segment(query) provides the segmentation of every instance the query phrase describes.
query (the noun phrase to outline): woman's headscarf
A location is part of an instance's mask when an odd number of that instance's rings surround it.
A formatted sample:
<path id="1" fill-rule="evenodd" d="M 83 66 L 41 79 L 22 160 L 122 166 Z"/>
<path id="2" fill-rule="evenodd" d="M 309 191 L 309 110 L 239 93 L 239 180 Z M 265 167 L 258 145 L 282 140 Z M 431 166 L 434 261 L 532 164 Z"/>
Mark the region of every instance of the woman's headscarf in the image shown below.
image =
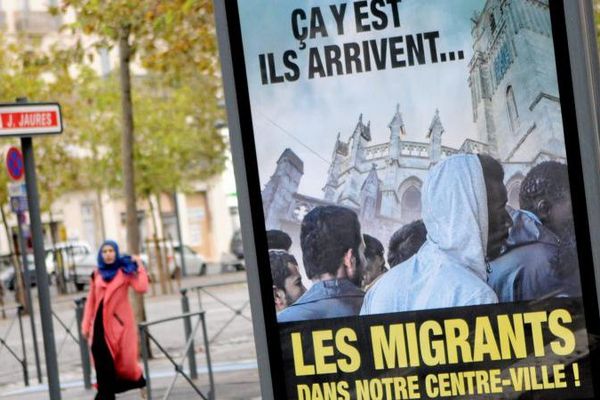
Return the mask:
<path id="1" fill-rule="evenodd" d="M 133 274 L 137 269 L 137 263 L 132 260 L 131 256 L 127 255 L 120 256 L 119 247 L 115 241 L 110 240 L 106 240 L 100 247 L 97 258 L 97 261 L 100 273 L 104 281 L 108 282 L 112 280 L 121 268 L 125 274 Z M 110 264 L 105 263 L 102 254 L 102 249 L 107 245 L 112 247 L 115 252 L 115 261 Z"/>

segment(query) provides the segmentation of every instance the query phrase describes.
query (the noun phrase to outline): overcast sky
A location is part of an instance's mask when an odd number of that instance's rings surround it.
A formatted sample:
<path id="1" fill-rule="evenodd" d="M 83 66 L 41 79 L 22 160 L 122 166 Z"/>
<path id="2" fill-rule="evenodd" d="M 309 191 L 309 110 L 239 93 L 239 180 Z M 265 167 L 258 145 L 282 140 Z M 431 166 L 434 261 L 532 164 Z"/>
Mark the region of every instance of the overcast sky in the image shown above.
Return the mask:
<path id="1" fill-rule="evenodd" d="M 442 140 L 443 145 L 457 147 L 467 138 L 477 138 L 475 126 L 472 121 L 471 98 L 468 83 L 468 64 L 472 56 L 471 17 L 484 6 L 485 0 L 405 0 L 399 3 L 400 28 L 393 27 L 391 23 L 386 30 L 356 33 L 352 2 L 348 2 L 344 23 L 345 35 L 337 35 L 336 25 L 329 8 L 329 4 L 340 4 L 344 1 L 306 1 L 300 2 L 275 0 L 239 0 L 239 5 L 258 160 L 262 189 L 274 171 L 278 157 L 287 146 L 304 160 L 305 172 L 299 192 L 321 198 L 329 161 L 338 131 L 344 141 L 350 136 L 361 112 L 365 122 L 371 121 L 372 144 L 389 141 L 388 124 L 395 113 L 396 103 L 399 103 L 409 140 L 425 142 L 427 129 L 437 108 L 446 131 Z M 308 80 L 307 50 L 300 51 L 292 32 L 291 21 L 292 9 L 300 7 L 310 16 L 310 9 L 319 5 L 330 37 L 306 40 L 308 48 L 433 31 L 439 31 L 438 52 L 464 50 L 465 60 L 354 74 Z M 272 52 L 279 59 L 287 49 L 297 50 L 301 78 L 294 82 L 262 85 L 258 54 Z M 391 21 L 392 15 L 389 6 L 385 9 Z"/>

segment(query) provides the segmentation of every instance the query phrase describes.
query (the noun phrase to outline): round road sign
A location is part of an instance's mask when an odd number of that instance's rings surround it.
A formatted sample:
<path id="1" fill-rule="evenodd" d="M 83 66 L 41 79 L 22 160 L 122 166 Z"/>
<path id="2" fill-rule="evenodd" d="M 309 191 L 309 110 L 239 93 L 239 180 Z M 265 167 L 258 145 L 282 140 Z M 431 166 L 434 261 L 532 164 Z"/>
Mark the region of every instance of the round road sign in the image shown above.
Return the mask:
<path id="1" fill-rule="evenodd" d="M 23 178 L 24 172 L 24 163 L 22 154 L 20 150 L 15 147 L 11 147 L 8 151 L 6 158 L 6 164 L 8 172 L 10 178 L 14 180 L 19 180 Z"/>

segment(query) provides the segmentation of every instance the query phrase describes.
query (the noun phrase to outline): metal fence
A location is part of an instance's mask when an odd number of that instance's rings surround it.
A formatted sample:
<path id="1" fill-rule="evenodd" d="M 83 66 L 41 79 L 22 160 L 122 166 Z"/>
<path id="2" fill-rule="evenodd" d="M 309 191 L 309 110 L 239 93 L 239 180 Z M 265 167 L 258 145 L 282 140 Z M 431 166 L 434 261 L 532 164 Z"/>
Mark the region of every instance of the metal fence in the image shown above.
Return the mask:
<path id="1" fill-rule="evenodd" d="M 205 400 L 215 400 L 215 387 L 206 326 L 205 311 L 200 311 L 152 321 L 144 322 L 139 324 L 140 335 L 142 347 L 142 355 L 147 385 L 147 391 L 148 399 L 152 399 L 152 391 L 149 361 L 149 349 L 148 342 L 151 341 L 167 358 L 174 367 L 176 372 L 162 399 L 168 399 L 174 387 L 177 378 L 180 374 L 195 391 L 199 397 Z M 150 326 L 172 322 L 178 320 L 183 320 L 186 342 L 183 349 L 183 356 L 179 361 L 171 354 L 149 330 Z M 197 331 L 200 326 L 202 327 L 204 345 L 204 349 L 208 371 L 210 390 L 207 395 L 203 393 L 194 381 L 197 377 L 197 371 L 194 347 L 194 341 Z M 184 370 L 183 364 L 188 357 L 189 367 L 189 374 Z M 191 320 L 194 317 L 199 318 L 192 329 Z"/>
<path id="2" fill-rule="evenodd" d="M 249 310 L 249 299 L 245 299 L 242 303 L 232 304 L 231 300 L 217 294 L 212 289 L 221 288 L 230 285 L 247 284 L 246 279 L 234 281 L 200 285 L 192 287 L 186 288 L 180 290 L 182 305 L 182 312 L 186 313 L 190 311 L 189 304 L 188 292 L 195 292 L 197 297 L 197 302 L 199 310 L 204 310 L 202 298 L 206 296 L 225 307 L 231 314 L 230 318 L 225 321 L 212 336 L 208 342 L 212 344 L 225 330 L 229 326 L 238 318 L 246 319 L 250 324 L 252 320 L 250 316 L 244 314 L 244 311 Z"/>
<path id="3" fill-rule="evenodd" d="M 14 315 L 10 320 L 10 323 L 7 329 L 0 334 L 0 362 L 3 362 L 3 358 L 9 357 L 7 358 L 17 361 L 20 366 L 22 371 L 24 384 L 29 387 L 29 374 L 27 362 L 27 354 L 24 333 L 22 319 L 23 309 L 22 305 L 17 307 L 5 308 L 9 316 L 13 311 Z M 9 340 L 16 324 L 17 325 L 21 344 L 21 349 L 19 350 L 14 342 Z M 3 357 L 4 353 L 7 355 Z"/>

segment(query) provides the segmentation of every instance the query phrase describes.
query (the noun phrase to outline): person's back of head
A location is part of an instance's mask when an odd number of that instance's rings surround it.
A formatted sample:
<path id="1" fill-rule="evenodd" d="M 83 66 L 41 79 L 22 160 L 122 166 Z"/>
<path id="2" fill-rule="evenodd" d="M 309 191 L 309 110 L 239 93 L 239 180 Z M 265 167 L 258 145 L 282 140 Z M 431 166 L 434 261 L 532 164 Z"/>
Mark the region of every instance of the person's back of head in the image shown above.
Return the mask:
<path id="1" fill-rule="evenodd" d="M 376 238 L 367 234 L 363 234 L 363 237 L 365 245 L 365 249 L 364 254 L 367 262 L 363 272 L 362 286 L 364 290 L 367 287 L 382 274 L 387 271 L 385 265 L 384 248 L 381 242 Z"/>
<path id="2" fill-rule="evenodd" d="M 292 240 L 288 234 L 280 230 L 273 229 L 267 231 L 267 241 L 269 250 L 278 250 L 276 249 L 282 250 L 289 251 L 292 244 Z"/>
<path id="3" fill-rule="evenodd" d="M 486 154 L 479 154 L 478 156 L 482 167 L 486 188 L 486 192 L 488 212 L 488 233 L 486 255 L 489 260 L 498 257 L 501 253 L 508 235 L 508 230 L 512 224 L 512 220 L 506 208 L 507 200 L 507 192 L 504 183 L 504 171 L 502 166 L 499 161 Z"/>
<path id="4" fill-rule="evenodd" d="M 360 268 L 361 262 L 359 248 L 362 241 L 359 221 L 356 213 L 350 209 L 339 206 L 319 206 L 310 211 L 303 219 L 300 236 L 304 267 L 308 278 L 314 280 L 325 274 L 336 276 L 340 268 L 347 264 L 346 258 L 353 258 L 356 267 Z M 348 277 L 356 283 L 356 274 Z"/>
<path id="5" fill-rule="evenodd" d="M 388 250 L 388 256 L 387 260 L 390 268 L 396 266 L 412 257 L 419 250 L 426 240 L 427 232 L 425 225 L 422 220 L 416 220 L 404 226 L 395 232 L 390 239 Z"/>
<path id="6" fill-rule="evenodd" d="M 573 223 L 572 214 L 568 173 L 568 169 L 566 165 L 555 161 L 547 161 L 534 166 L 525 177 L 521 185 L 519 197 L 520 207 L 535 214 L 541 221 L 545 225 L 552 231 L 557 234 L 566 229 L 571 229 Z"/>
<path id="7" fill-rule="evenodd" d="M 365 248 L 364 253 L 366 260 L 370 260 L 378 256 L 383 258 L 384 254 L 384 248 L 381 242 L 376 238 L 372 236 L 367 234 L 363 234 L 363 238 L 365 243 Z"/>

